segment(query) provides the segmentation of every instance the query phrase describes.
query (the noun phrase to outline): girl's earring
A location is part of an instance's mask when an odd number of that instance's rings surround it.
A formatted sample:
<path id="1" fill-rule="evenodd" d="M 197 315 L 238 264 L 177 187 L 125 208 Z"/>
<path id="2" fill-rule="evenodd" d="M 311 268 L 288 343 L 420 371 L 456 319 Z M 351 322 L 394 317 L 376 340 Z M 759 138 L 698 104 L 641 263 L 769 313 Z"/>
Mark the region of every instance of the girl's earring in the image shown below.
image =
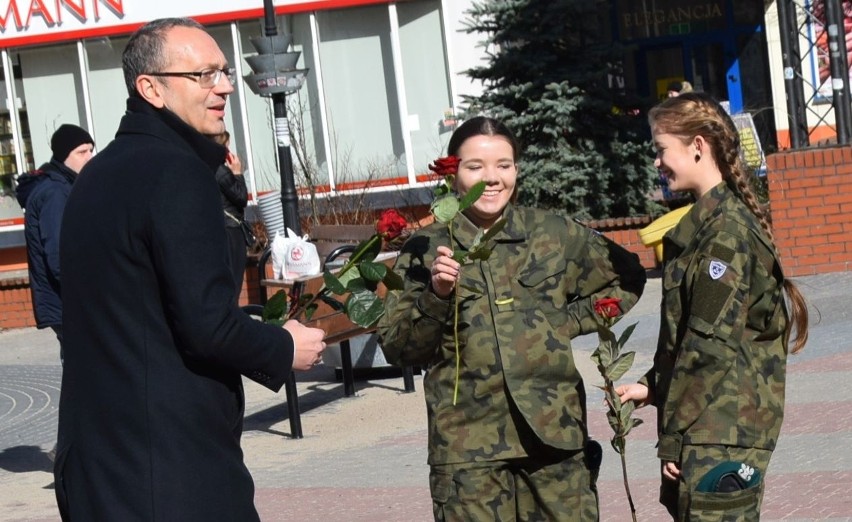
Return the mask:
<path id="1" fill-rule="evenodd" d="M 701 155 L 697 153 L 696 153 L 694 157 L 694 159 L 696 163 L 700 161 L 701 157 Z"/>

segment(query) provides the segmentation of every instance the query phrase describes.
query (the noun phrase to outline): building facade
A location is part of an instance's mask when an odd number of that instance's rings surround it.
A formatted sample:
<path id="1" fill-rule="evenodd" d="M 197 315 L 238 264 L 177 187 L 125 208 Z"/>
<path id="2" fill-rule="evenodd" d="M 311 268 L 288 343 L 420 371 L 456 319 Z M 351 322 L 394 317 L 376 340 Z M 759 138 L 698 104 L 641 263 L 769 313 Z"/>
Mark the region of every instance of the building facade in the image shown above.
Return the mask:
<path id="1" fill-rule="evenodd" d="M 464 70 L 482 63 L 487 50 L 479 44 L 483 36 L 464 32 L 465 13 L 473 0 L 278 0 L 274 2 L 278 32 L 291 34 L 293 50 L 302 52 L 297 66 L 309 70 L 304 86 L 287 100 L 295 171 L 303 186 L 307 175 L 313 184 L 334 193 L 420 186 L 429 162 L 442 153 L 462 106 L 462 95 L 477 95 L 484 88 L 466 77 Z M 23 244 L 22 215 L 13 195 L 14 177 L 50 159 L 49 137 L 61 123 L 73 123 L 88 129 L 101 149 L 111 140 L 122 115 L 127 94 L 121 70 L 121 53 L 130 33 L 150 18 L 189 15 L 207 26 L 241 78 L 252 72 L 244 58 L 256 52 L 249 39 L 263 34 L 263 9 L 261 0 L 214 2 L 207 0 L 0 0 L 0 268 L 21 268 L 20 248 Z M 612 85 L 649 100 L 664 96 L 666 84 L 682 79 L 728 103 L 732 112 L 750 112 L 764 148 L 785 147 L 787 120 L 775 3 L 762 0 L 656 0 L 650 3 L 627 0 L 595 0 L 611 17 L 611 39 L 624 45 L 623 76 L 612 79 Z M 227 107 L 226 123 L 232 134 L 232 147 L 242 157 L 252 196 L 280 187 L 274 119 L 269 99 L 255 96 L 240 79 Z M 811 71 L 818 89 L 820 70 L 817 58 Z"/>

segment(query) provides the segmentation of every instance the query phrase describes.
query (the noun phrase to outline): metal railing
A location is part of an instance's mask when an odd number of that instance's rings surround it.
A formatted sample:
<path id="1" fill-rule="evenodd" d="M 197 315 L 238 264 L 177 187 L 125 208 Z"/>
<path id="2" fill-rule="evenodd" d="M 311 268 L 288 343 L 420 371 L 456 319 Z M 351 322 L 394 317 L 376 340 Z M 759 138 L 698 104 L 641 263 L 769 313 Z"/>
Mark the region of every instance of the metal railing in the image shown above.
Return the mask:
<path id="1" fill-rule="evenodd" d="M 812 133 L 808 125 L 808 114 L 814 115 L 817 123 L 810 128 L 827 127 L 835 130 L 837 144 L 848 144 L 852 139 L 852 115 L 843 11 L 840 0 L 777 0 L 777 5 L 783 62 L 791 147 L 795 149 L 809 146 Z M 823 91 L 802 73 L 803 66 L 810 70 L 815 62 L 819 66 L 827 62 L 830 73 L 831 98 L 829 104 Z M 808 86 L 809 97 L 805 96 L 804 85 Z M 829 123 L 828 116 L 833 114 L 834 124 Z M 800 42 L 805 42 L 805 49 L 800 49 Z"/>

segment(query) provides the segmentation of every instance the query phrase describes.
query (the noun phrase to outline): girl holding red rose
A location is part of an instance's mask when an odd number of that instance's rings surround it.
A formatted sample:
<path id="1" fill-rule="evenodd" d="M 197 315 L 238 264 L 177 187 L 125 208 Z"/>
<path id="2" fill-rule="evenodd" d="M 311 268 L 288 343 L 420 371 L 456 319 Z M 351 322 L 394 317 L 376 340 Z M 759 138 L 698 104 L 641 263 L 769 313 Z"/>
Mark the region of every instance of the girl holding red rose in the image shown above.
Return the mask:
<path id="1" fill-rule="evenodd" d="M 657 154 L 655 164 L 674 191 L 691 191 L 697 200 L 691 211 L 664 237 L 664 259 L 662 320 L 654 366 L 640 382 L 616 388 L 623 401 L 634 400 L 640 407 L 650 403 L 657 407 L 662 483 L 660 499 L 675 520 L 759 520 L 765 473 L 779 436 L 784 410 L 786 361 L 789 343 L 794 354 L 804 347 L 808 332 L 807 304 L 791 281 L 783 273 L 767 218 L 749 187 L 748 172 L 740 160 L 738 131 L 721 105 L 706 94 L 689 93 L 665 100 L 648 113 Z M 790 341 L 794 325 L 797 337 Z"/>
<path id="2" fill-rule="evenodd" d="M 465 122 L 453 133 L 448 146 L 449 157 L 432 164 L 435 171 L 451 178 L 460 198 L 484 181 L 486 190 L 450 224 L 436 223 L 414 233 L 404 244 L 395 269 L 404 279 L 404 289 L 389 291 L 379 329 L 386 358 L 395 365 L 423 365 L 429 430 L 430 485 L 435 520 L 598 520 L 596 479 L 601 447 L 588 439 L 584 383 L 572 357 L 571 338 L 598 330 L 594 302 L 607 296 L 620 299 L 620 312 L 626 312 L 637 302 L 645 285 L 645 273 L 637 257 L 595 232 L 567 218 L 536 209 L 515 207 L 512 203 L 518 184 L 518 146 L 510 131 L 499 121 L 479 116 Z M 455 252 L 469 251 L 483 230 L 491 229 L 502 218 L 506 225 L 495 234 L 489 256 L 472 256 L 462 265 L 452 257 Z M 459 377 L 458 398 L 453 404 L 457 370 Z"/>

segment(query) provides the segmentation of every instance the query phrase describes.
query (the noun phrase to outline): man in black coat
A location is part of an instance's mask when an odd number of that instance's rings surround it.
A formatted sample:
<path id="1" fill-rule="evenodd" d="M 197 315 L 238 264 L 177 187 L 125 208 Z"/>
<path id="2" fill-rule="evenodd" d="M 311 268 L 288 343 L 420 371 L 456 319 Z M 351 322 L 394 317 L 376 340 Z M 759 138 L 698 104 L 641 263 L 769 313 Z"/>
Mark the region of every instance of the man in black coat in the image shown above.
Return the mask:
<path id="1" fill-rule="evenodd" d="M 207 136 L 221 133 L 233 72 L 215 41 L 195 22 L 184 18 L 151 21 L 132 35 L 123 54 L 124 74 L 130 96 L 115 139 L 87 165 L 68 199 L 62 231 L 62 248 L 65 356 L 59 415 L 59 443 L 54 473 L 57 501 L 64 521 L 258 521 L 253 501 L 254 487 L 240 448 L 244 401 L 241 374 L 277 392 L 292 369 L 305 370 L 320 361 L 324 332 L 289 320 L 282 329 L 253 320 L 237 307 L 228 261 L 228 252 L 214 172 L 227 152 Z"/>

